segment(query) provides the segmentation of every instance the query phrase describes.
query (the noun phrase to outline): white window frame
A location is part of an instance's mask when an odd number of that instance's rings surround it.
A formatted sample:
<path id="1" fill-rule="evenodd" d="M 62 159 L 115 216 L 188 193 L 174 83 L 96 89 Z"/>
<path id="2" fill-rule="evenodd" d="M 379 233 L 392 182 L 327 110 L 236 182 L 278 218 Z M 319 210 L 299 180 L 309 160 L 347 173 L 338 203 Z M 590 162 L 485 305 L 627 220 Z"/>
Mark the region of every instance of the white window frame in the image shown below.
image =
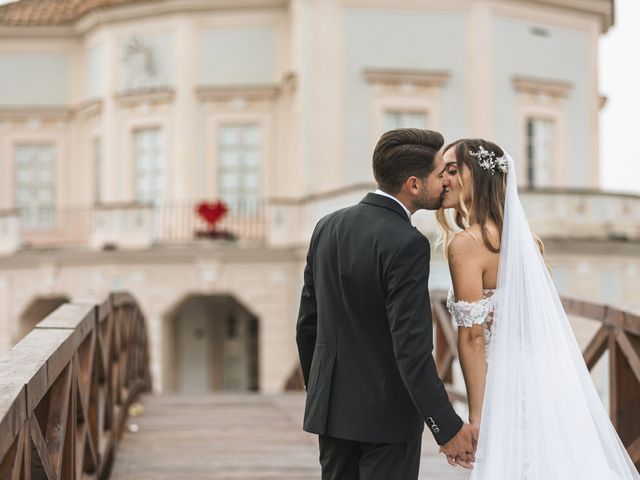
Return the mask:
<path id="1" fill-rule="evenodd" d="M 564 147 L 564 125 L 562 115 L 558 112 L 547 109 L 533 108 L 522 108 L 519 113 L 518 128 L 518 141 L 521 161 L 517 162 L 517 169 L 518 181 L 521 186 L 537 188 L 554 187 L 562 186 L 564 183 L 565 168 Z M 528 144 L 528 122 L 531 120 L 539 120 L 551 123 L 552 148 L 551 153 L 549 180 L 548 184 L 540 185 L 532 184 L 529 179 L 528 169 L 529 167 Z"/>
<path id="2" fill-rule="evenodd" d="M 125 198 L 132 203 L 136 203 L 136 156 L 133 131 L 151 128 L 159 128 L 163 131 L 164 143 L 164 167 L 165 177 L 163 202 L 170 200 L 177 187 L 173 182 L 168 182 L 167 178 L 173 178 L 173 173 L 174 144 L 172 123 L 168 114 L 170 110 L 170 103 L 174 96 L 172 92 L 129 95 L 121 95 L 115 98 L 119 108 L 130 113 L 123 118 L 122 123 L 117 132 L 117 138 L 122 140 L 122 144 L 115 144 L 118 150 L 109 154 L 109 166 L 102 165 L 108 172 L 109 180 L 105 186 L 104 195 L 107 199 L 117 198 L 124 194 Z M 124 180 L 125 185 L 120 187 L 117 182 L 113 184 L 114 175 Z M 104 152 L 109 152 L 109 148 L 103 143 Z"/>
<path id="3" fill-rule="evenodd" d="M 167 152 L 166 131 L 161 125 L 151 125 L 147 126 L 133 128 L 130 132 L 130 138 L 132 154 L 133 184 L 133 198 L 136 203 L 148 203 L 138 198 L 138 175 L 139 177 L 136 137 L 140 132 L 147 131 L 157 130 L 160 136 L 162 147 L 162 151 L 160 161 L 160 165 L 162 173 L 162 184 L 161 199 L 150 200 L 154 207 L 163 205 L 166 201 L 167 194 L 166 190 L 167 182 Z"/>
<path id="4" fill-rule="evenodd" d="M 135 131 L 140 130 L 158 128 L 163 132 L 164 152 L 164 174 L 163 197 L 162 202 L 167 203 L 172 197 L 174 189 L 173 183 L 166 180 L 173 177 L 172 161 L 174 144 L 173 144 L 172 131 L 169 129 L 167 119 L 163 116 L 159 116 L 155 114 L 131 120 L 127 122 L 123 125 L 122 134 L 125 139 L 125 151 L 127 154 L 123 160 L 123 164 L 118 164 L 112 167 L 128 180 L 128 185 L 125 187 L 128 192 L 130 201 L 135 204 L 137 191 L 136 182 L 137 168 L 134 135 Z"/>
<path id="5" fill-rule="evenodd" d="M 523 161 L 516 162 L 518 182 L 522 187 L 530 187 L 527 168 L 528 168 L 528 151 L 527 124 L 530 119 L 548 121 L 553 124 L 552 135 L 553 141 L 550 180 L 549 185 L 535 185 L 535 188 L 558 187 L 566 185 L 566 157 L 565 149 L 566 127 L 566 98 L 572 89 L 572 85 L 551 81 L 514 77 L 513 84 L 517 97 L 517 129 L 518 155 Z"/>
<path id="6" fill-rule="evenodd" d="M 269 114 L 247 110 L 239 112 L 229 112 L 211 113 L 205 123 L 206 127 L 205 138 L 206 161 L 202 169 L 204 178 L 201 187 L 203 191 L 202 197 L 207 200 L 221 200 L 219 188 L 219 167 L 220 163 L 219 152 L 219 132 L 221 126 L 234 125 L 254 125 L 260 128 L 261 132 L 260 166 L 261 178 L 261 195 L 260 202 L 263 203 L 268 194 L 270 182 L 269 178 L 272 173 L 269 168 L 271 164 L 269 154 L 271 150 L 271 135 Z"/>
<path id="7" fill-rule="evenodd" d="M 19 214 L 21 218 L 21 224 L 25 230 L 49 230 L 55 228 L 56 224 L 56 214 L 58 206 L 57 197 L 57 192 L 61 188 L 57 180 L 60 160 L 58 151 L 55 144 L 51 142 L 35 141 L 20 141 L 13 144 L 13 154 L 12 158 L 13 170 L 12 180 L 14 188 L 13 187 L 14 204 L 16 208 L 21 208 L 18 200 L 17 159 L 18 149 L 22 147 L 41 147 L 50 148 L 53 156 L 52 163 L 52 184 L 51 188 L 52 197 L 50 205 L 46 205 L 51 208 L 51 217 L 43 218 L 39 218 L 39 213 L 33 218 L 24 218 Z M 32 206 L 40 207 L 37 199 Z"/>
<path id="8" fill-rule="evenodd" d="M 382 134 L 386 131 L 385 122 L 386 113 L 390 111 L 404 111 L 419 112 L 426 115 L 426 129 L 441 131 L 443 114 L 443 89 L 449 77 L 449 73 L 445 72 L 386 70 L 370 69 L 363 72 L 365 78 L 369 85 L 371 116 L 373 125 L 371 142 L 372 146 L 376 144 Z"/>
<path id="9" fill-rule="evenodd" d="M 556 122 L 552 119 L 547 117 L 531 116 L 525 120 L 525 142 L 526 154 L 525 158 L 526 168 L 526 183 L 531 188 L 545 188 L 553 185 L 554 173 L 554 146 L 557 141 Z M 549 163 L 545 165 L 537 164 L 536 159 L 530 158 L 531 139 L 529 133 L 529 127 L 531 123 L 537 123 L 543 122 L 549 125 L 550 147 L 549 152 L 549 158 L 545 160 Z M 535 178 L 540 175 L 539 169 L 548 169 L 545 173 L 547 178 L 540 181 Z M 534 143 L 534 148 L 536 147 L 540 139 L 537 139 Z"/>
<path id="10" fill-rule="evenodd" d="M 426 122 L 425 129 L 440 131 L 442 123 L 441 118 L 441 106 L 434 99 L 424 98 L 410 98 L 394 96 L 385 96 L 372 99 L 372 105 L 373 127 L 374 134 L 372 140 L 374 147 L 381 135 L 387 131 L 386 126 L 386 115 L 390 112 L 408 112 L 424 114 L 426 118 Z"/>
<path id="11" fill-rule="evenodd" d="M 220 200 L 225 201 L 220 183 L 220 173 L 223 167 L 220 156 L 221 150 L 221 145 L 219 135 L 222 128 L 242 128 L 253 127 L 258 129 L 260 133 L 260 139 L 258 153 L 258 163 L 257 167 L 259 179 L 259 186 L 258 184 L 259 193 L 255 212 L 250 204 L 246 206 L 248 207 L 237 212 L 236 207 L 242 203 L 236 204 L 235 203 L 227 205 L 232 213 L 240 213 L 246 216 L 260 211 L 260 206 L 264 199 L 263 182 L 264 173 L 263 168 L 264 164 L 263 157 L 263 151 L 264 133 L 260 123 L 235 123 L 222 123 L 218 125 L 218 132 L 215 133 L 218 135 L 217 155 L 218 159 L 217 170 L 218 180 L 217 189 Z M 245 165 L 237 165 L 239 171 Z M 241 178 L 241 173 L 238 174 Z"/>
<path id="12" fill-rule="evenodd" d="M 43 126 L 40 130 L 29 132 L 22 131 L 13 133 L 7 132 L 0 136 L 0 160 L 5 159 L 7 161 L 0 161 L 0 208 L 9 209 L 16 208 L 15 159 L 15 146 L 22 144 L 50 144 L 54 146 L 56 162 L 56 170 L 55 177 L 56 189 L 55 204 L 57 209 L 64 205 L 67 198 L 65 171 L 67 167 L 64 161 L 68 154 L 65 133 L 56 128 L 56 132 L 46 131 Z"/>

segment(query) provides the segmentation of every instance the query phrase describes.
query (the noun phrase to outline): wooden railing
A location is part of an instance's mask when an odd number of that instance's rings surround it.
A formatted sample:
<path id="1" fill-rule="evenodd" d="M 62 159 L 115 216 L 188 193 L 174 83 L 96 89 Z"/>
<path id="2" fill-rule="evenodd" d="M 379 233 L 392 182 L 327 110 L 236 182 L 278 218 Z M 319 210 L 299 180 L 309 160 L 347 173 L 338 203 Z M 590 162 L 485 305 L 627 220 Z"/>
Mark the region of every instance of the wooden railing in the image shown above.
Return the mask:
<path id="1" fill-rule="evenodd" d="M 640 470 L 640 315 L 610 306 L 573 298 L 563 298 L 562 302 L 567 314 L 599 322 L 601 324 L 597 332 L 584 350 L 583 355 L 588 368 L 592 369 L 605 352 L 609 352 L 609 380 L 610 414 L 613 423 L 635 466 Z M 446 291 L 432 291 L 431 295 L 434 327 L 435 327 L 435 357 L 438 371 L 442 379 L 447 385 L 450 397 L 454 400 L 466 401 L 466 395 L 453 386 L 453 366 L 457 356 L 457 333 L 446 307 Z"/>
<path id="2" fill-rule="evenodd" d="M 108 479 L 116 450 L 117 441 L 124 427 L 129 405 L 139 393 L 151 389 L 145 321 L 134 299 L 127 294 L 112 294 L 102 304 L 70 303 L 61 306 L 41 322 L 7 354 L 0 358 L 0 479 L 25 479 L 70 480 L 89 478 Z"/>

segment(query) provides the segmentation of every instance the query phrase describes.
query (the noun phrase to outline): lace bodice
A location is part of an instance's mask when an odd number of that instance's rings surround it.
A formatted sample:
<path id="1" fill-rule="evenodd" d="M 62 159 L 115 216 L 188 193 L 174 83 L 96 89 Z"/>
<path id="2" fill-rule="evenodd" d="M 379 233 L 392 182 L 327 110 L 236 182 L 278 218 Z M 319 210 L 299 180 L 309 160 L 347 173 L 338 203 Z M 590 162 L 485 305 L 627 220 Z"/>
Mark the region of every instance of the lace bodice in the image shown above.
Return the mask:
<path id="1" fill-rule="evenodd" d="M 495 289 L 487 289 L 483 290 L 483 298 L 475 302 L 457 301 L 455 299 L 453 289 L 449 289 L 447 301 L 447 307 L 457 325 L 460 327 L 470 328 L 474 325 L 482 325 L 484 329 L 486 359 L 488 360 L 489 348 L 491 340 L 492 331 L 492 327 L 494 319 L 495 299 Z"/>

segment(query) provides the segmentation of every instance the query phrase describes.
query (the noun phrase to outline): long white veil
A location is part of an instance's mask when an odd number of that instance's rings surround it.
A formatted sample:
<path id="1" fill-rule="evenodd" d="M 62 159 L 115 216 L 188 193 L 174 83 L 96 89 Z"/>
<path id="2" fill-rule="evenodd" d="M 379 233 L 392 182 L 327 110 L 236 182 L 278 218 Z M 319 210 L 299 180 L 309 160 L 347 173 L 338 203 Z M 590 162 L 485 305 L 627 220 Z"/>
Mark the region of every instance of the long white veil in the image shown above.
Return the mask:
<path id="1" fill-rule="evenodd" d="M 597 393 L 544 260 L 534 239 L 518 195 L 514 161 L 508 156 L 509 163 L 494 322 L 476 462 L 471 478 L 477 480 L 640 480 L 639 475 L 619 438 Z"/>

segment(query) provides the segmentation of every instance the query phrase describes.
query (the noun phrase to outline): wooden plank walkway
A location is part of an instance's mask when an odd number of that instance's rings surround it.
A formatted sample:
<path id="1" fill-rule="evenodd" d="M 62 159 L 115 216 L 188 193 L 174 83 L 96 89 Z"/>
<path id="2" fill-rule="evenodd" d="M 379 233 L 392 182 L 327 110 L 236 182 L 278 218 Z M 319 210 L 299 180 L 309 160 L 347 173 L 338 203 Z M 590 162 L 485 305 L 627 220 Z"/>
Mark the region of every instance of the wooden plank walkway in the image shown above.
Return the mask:
<path id="1" fill-rule="evenodd" d="M 112 476 L 113 480 L 211 479 L 222 480 L 314 480 L 320 478 L 316 436 L 301 431 L 304 396 L 300 394 L 287 394 L 271 396 L 257 395 L 223 395 L 206 396 L 150 395 L 142 398 L 144 412 L 139 417 L 130 417 L 129 422 L 138 424 L 138 433 L 125 433 L 120 443 Z M 431 435 L 427 432 L 424 437 L 420 479 L 441 480 L 468 479 L 468 472 L 448 465 L 443 456 L 437 454 L 437 447 Z"/>

